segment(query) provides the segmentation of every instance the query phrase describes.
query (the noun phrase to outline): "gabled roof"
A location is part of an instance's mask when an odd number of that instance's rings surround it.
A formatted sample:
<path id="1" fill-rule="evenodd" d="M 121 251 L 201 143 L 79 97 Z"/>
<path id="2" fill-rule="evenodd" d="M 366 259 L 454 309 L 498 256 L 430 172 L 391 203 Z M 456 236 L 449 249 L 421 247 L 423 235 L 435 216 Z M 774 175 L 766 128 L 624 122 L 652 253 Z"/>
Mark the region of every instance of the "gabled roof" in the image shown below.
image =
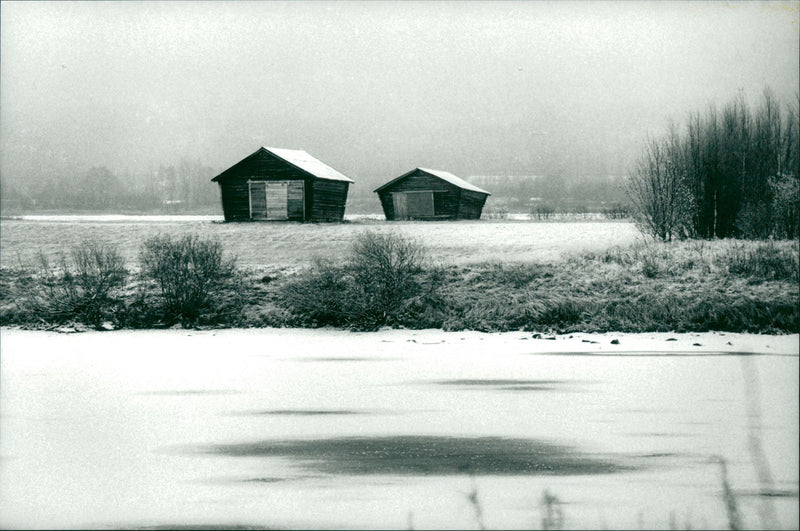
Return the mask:
<path id="1" fill-rule="evenodd" d="M 489 195 L 492 195 L 490 193 L 448 172 L 439 170 L 435 170 L 418 167 L 386 183 L 373 191 L 378 192 L 405 178 L 418 170 L 446 181 L 462 189 L 468 190 Z"/>
<path id="2" fill-rule="evenodd" d="M 298 150 L 270 147 L 263 147 L 230 168 L 221 173 L 212 179 L 212 181 L 218 181 L 223 175 L 242 162 L 263 152 L 267 152 L 316 178 L 326 180 L 341 181 L 350 183 L 354 183 L 353 180 L 334 169 L 302 150 Z"/>

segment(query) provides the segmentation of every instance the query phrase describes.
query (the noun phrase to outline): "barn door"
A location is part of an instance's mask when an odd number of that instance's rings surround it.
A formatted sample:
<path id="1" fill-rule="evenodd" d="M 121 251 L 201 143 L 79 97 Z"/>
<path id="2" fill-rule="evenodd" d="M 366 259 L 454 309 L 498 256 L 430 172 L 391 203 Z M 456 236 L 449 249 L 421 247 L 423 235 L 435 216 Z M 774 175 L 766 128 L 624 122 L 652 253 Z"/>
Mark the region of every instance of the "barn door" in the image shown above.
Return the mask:
<path id="1" fill-rule="evenodd" d="M 392 196 L 393 197 L 394 215 L 395 219 L 407 219 L 408 216 L 407 211 L 407 202 L 405 193 L 393 193 Z"/>
<path id="2" fill-rule="evenodd" d="M 284 181 L 266 181 L 266 220 L 288 220 L 288 182 Z"/>
<path id="3" fill-rule="evenodd" d="M 249 181 L 249 192 L 250 218 L 256 220 L 288 220 L 288 213 L 289 181 Z M 302 188 L 300 191 L 300 201 L 302 201 Z"/>
<path id="4" fill-rule="evenodd" d="M 433 191 L 420 191 L 418 192 L 407 192 L 407 213 L 409 218 L 425 218 L 434 216 L 434 212 Z"/>
<path id="5" fill-rule="evenodd" d="M 412 192 L 401 192 L 393 194 L 393 200 L 395 215 L 395 219 L 429 218 L 434 216 L 434 203 L 432 191 L 416 191 Z"/>
<path id="6" fill-rule="evenodd" d="M 249 193 L 250 215 L 250 219 L 267 219 L 267 208 L 266 185 L 265 181 L 252 181 L 248 183 L 249 185 Z"/>

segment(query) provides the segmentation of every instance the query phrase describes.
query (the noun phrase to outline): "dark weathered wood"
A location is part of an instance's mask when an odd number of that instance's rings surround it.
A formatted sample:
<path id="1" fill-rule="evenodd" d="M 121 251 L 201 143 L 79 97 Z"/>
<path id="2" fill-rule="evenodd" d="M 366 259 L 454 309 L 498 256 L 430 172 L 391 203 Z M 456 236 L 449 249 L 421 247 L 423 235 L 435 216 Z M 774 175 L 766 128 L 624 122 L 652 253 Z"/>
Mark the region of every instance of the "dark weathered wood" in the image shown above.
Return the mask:
<path id="1" fill-rule="evenodd" d="M 312 197 L 310 213 L 307 220 L 319 222 L 342 221 L 344 215 L 349 183 L 340 181 L 331 181 L 318 179 L 312 182 Z"/>
<path id="2" fill-rule="evenodd" d="M 297 180 L 288 181 L 288 218 L 292 220 L 304 221 L 305 201 L 305 181 Z"/>
<path id="3" fill-rule="evenodd" d="M 339 221 L 343 219 L 349 186 L 349 182 L 321 179 L 313 176 L 265 150 L 261 149 L 220 174 L 215 179 L 220 185 L 224 217 L 226 221 L 244 221 L 268 218 L 266 209 L 262 209 L 260 202 L 258 206 L 260 214 L 250 217 L 250 186 L 247 182 L 276 181 L 286 182 L 286 214 L 282 217 L 291 221 L 312 221 L 316 222 Z"/>
<path id="4" fill-rule="evenodd" d="M 253 219 L 267 219 L 267 202 L 266 181 L 259 181 L 257 182 L 249 182 L 249 203 L 250 217 Z"/>
<path id="5" fill-rule="evenodd" d="M 418 169 L 391 183 L 377 191 L 385 216 L 387 220 L 404 219 L 395 213 L 395 205 L 394 194 L 425 191 L 433 191 L 433 215 L 422 215 L 418 212 L 414 213 L 411 209 L 407 209 L 407 218 L 425 220 L 470 219 L 479 219 L 487 194 L 462 189 L 447 181 Z M 408 198 L 413 196 L 407 196 L 404 200 L 408 206 Z"/>
<path id="6" fill-rule="evenodd" d="M 481 215 L 487 196 L 483 194 L 469 190 L 461 190 L 461 195 L 460 206 L 458 215 L 458 219 L 480 219 Z"/>

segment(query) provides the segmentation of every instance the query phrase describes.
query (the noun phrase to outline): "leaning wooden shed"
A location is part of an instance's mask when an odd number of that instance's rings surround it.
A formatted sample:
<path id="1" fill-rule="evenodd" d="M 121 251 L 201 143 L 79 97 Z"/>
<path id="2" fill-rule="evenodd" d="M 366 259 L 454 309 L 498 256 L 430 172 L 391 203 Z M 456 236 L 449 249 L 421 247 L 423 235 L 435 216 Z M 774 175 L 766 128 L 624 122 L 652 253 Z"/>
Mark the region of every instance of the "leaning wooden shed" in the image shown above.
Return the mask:
<path id="1" fill-rule="evenodd" d="M 306 151 L 269 147 L 261 147 L 255 152 L 213 178 L 220 186 L 224 216 L 226 221 L 266 220 L 271 221 L 304 221 L 321 222 L 342 221 L 344 214 L 349 185 L 354 181 L 310 155 Z"/>
<path id="2" fill-rule="evenodd" d="M 422 220 L 479 219 L 486 200 L 490 193 L 448 172 L 423 168 L 415 169 L 383 185 L 375 190 L 379 197 L 387 220 L 401 220 L 405 219 Z"/>

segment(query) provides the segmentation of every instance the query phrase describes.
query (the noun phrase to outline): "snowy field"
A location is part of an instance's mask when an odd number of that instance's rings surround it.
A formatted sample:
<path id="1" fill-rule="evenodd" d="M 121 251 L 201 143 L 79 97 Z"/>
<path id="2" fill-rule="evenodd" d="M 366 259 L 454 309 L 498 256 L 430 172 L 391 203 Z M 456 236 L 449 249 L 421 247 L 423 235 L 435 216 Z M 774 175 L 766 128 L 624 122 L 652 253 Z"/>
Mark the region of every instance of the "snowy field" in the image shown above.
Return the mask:
<path id="1" fill-rule="evenodd" d="M 384 232 L 393 231 L 415 238 L 428 247 L 430 257 L 437 262 L 452 264 L 475 263 L 489 261 L 520 262 L 540 262 L 558 259 L 566 254 L 605 249 L 613 245 L 626 245 L 634 242 L 640 235 L 631 222 L 543 222 L 496 220 L 445 222 L 390 222 L 360 218 L 347 223 L 321 224 L 286 223 L 221 223 L 219 216 L 30 216 L 0 220 L 0 266 L 11 267 L 32 261 L 40 250 L 51 256 L 69 252 L 72 246 L 85 238 L 115 244 L 130 264 L 135 264 L 141 244 L 146 238 L 160 234 L 181 235 L 192 234 L 219 239 L 229 253 L 237 256 L 239 264 L 244 267 L 279 266 L 292 268 L 309 263 L 314 256 L 344 257 L 354 236 L 368 229 Z"/>
<path id="2" fill-rule="evenodd" d="M 796 528 L 798 519 L 798 336 L 707 334 L 580 335 L 534 339 L 531 334 L 385 330 L 374 334 L 325 330 L 126 331 L 71 334 L 3 329 L 0 333 L 0 525 L 4 528 L 165 528 L 208 526 L 331 528 L 536 528 L 542 524 L 544 490 L 559 498 L 565 528 L 726 528 L 727 522 L 718 457 L 725 458 L 744 527 Z M 772 475 L 771 496 L 760 496 L 748 435 L 757 434 Z"/>

